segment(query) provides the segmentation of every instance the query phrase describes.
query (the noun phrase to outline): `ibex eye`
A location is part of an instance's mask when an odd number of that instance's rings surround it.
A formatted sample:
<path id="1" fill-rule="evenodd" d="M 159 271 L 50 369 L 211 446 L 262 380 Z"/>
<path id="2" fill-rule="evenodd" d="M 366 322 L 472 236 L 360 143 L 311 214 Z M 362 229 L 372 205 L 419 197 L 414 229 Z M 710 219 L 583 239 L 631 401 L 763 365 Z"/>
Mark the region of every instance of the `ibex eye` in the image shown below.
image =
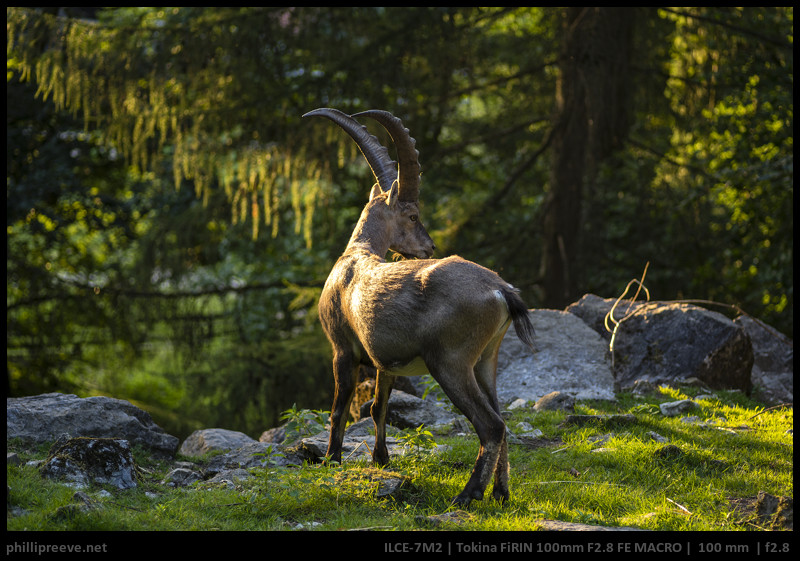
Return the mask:
<path id="1" fill-rule="evenodd" d="M 412 221 L 416 221 L 417 219 L 417 215 L 410 215 L 410 220 Z"/>

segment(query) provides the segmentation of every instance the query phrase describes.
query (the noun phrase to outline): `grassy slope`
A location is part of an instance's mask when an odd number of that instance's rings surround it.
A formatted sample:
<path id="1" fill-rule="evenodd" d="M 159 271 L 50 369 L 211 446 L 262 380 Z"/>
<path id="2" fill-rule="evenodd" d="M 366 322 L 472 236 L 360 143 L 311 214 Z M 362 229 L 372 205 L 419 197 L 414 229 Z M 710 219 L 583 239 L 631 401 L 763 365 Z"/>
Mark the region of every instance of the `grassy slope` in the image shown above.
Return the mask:
<path id="1" fill-rule="evenodd" d="M 9 530 L 190 530 L 392 529 L 537 530 L 542 519 L 608 526 L 631 526 L 651 530 L 759 530 L 761 523 L 755 516 L 734 512 L 734 500 L 753 498 L 761 490 L 777 496 L 793 497 L 792 408 L 768 410 L 734 392 L 718 392 L 714 398 L 698 400 L 700 407 L 691 413 L 706 424 L 661 416 L 656 404 L 688 396 L 677 389 L 662 389 L 662 393 L 643 399 L 624 394 L 617 402 L 579 403 L 576 414 L 633 413 L 637 422 L 623 426 L 561 426 L 565 413 L 516 411 L 508 422 L 512 429 L 524 419 L 545 433 L 538 445 L 510 445 L 512 501 L 504 507 L 489 499 L 475 503 L 456 521 L 434 526 L 428 517 L 452 510 L 448 502 L 466 483 L 478 449 L 476 436 L 435 439 L 451 448 L 440 454 L 397 459 L 390 468 L 410 478 L 410 482 L 397 498 L 376 499 L 371 467 L 364 464 L 328 467 L 279 468 L 256 470 L 253 478 L 233 488 L 203 484 L 187 489 L 170 489 L 158 484 L 170 467 L 138 451 L 137 460 L 146 472 L 139 488 L 124 491 L 95 488 L 83 490 L 95 501 L 94 508 L 80 509 L 71 487 L 41 478 L 36 468 L 24 465 L 7 467 L 9 492 L 7 526 Z M 19 453 L 24 461 L 46 456 L 46 447 L 30 451 L 10 442 L 8 448 Z M 649 432 L 659 433 L 680 450 L 673 454 L 659 452 L 665 445 L 652 440 Z"/>

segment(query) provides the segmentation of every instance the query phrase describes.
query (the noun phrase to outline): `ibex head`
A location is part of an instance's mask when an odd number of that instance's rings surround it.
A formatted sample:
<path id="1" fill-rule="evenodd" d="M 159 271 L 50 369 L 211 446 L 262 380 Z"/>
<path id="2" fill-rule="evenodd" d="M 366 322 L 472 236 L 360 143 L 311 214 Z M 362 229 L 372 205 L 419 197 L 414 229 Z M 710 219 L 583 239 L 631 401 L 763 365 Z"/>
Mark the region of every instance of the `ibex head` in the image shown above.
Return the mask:
<path id="1" fill-rule="evenodd" d="M 403 126 L 401 121 L 386 111 L 376 110 L 365 111 L 356 115 L 374 118 L 389 132 L 397 149 L 399 163 L 392 161 L 386 148 L 357 121 L 351 116 L 332 108 L 319 108 L 303 116 L 320 116 L 328 118 L 345 130 L 355 141 L 368 163 L 377 181 L 370 194 L 370 202 L 365 208 L 350 243 L 369 244 L 375 253 L 382 255 L 389 249 L 407 257 L 427 258 L 431 256 L 435 247 L 420 219 L 419 212 L 419 202 L 420 168 L 414 140 Z"/>

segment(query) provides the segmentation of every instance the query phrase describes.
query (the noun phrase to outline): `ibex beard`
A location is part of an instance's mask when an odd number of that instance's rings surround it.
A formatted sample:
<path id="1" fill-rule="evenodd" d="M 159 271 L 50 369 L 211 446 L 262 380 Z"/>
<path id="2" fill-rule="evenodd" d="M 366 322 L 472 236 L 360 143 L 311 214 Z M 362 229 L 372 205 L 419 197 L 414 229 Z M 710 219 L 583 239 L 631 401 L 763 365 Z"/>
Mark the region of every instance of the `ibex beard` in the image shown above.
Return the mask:
<path id="1" fill-rule="evenodd" d="M 480 450 L 468 483 L 453 502 L 466 506 L 474 499 L 482 499 L 490 480 L 494 476 L 493 497 L 503 502 L 509 499 L 509 469 L 506 432 L 496 392 L 497 351 L 512 321 L 520 340 L 532 347 L 533 330 L 526 306 L 514 288 L 489 269 L 456 256 L 429 260 L 435 248 L 419 217 L 419 166 L 415 143 L 399 119 L 384 111 L 373 110 L 357 114 L 375 119 L 388 130 L 397 148 L 398 166 L 389 158 L 387 150 L 353 117 L 334 109 L 322 108 L 305 115 L 326 117 L 342 127 L 358 144 L 377 180 L 348 244 L 329 275 L 319 301 L 320 322 L 332 346 L 335 387 L 327 458 L 340 463 L 347 414 L 355 391 L 359 364 L 369 364 L 377 368 L 376 393 L 370 412 L 375 424 L 376 436 L 373 459 L 376 464 L 388 465 L 385 424 L 389 396 L 396 376 L 415 376 L 429 372 L 452 402 L 474 426 L 480 441 Z M 389 250 L 414 259 L 388 263 L 384 258 Z"/>

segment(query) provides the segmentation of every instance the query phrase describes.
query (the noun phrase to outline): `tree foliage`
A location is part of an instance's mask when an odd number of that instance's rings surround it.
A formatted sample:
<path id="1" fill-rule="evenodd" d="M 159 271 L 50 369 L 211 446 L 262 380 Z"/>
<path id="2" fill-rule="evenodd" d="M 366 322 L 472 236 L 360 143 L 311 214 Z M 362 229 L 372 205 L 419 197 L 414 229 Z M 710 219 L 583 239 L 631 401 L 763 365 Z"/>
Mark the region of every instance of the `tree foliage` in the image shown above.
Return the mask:
<path id="1" fill-rule="evenodd" d="M 328 270 L 345 244 L 372 182 L 351 139 L 326 122 L 300 119 L 307 110 L 328 105 L 348 112 L 385 107 L 401 117 L 417 141 L 423 170 L 422 197 L 427 224 L 442 254 L 458 253 L 494 268 L 523 291 L 530 306 L 551 305 L 552 285 L 566 286 L 566 302 L 588 291 L 612 297 L 649 262 L 648 283 L 654 298 L 705 298 L 735 304 L 792 335 L 793 9 L 771 7 L 647 9 L 467 8 L 7 8 L 8 385 L 14 394 L 59 389 L 82 393 L 111 392 L 188 419 L 254 431 L 267 426 L 293 402 L 312 408 L 328 407 L 327 346 L 315 322 L 315 297 Z M 570 170 L 578 203 L 560 215 L 552 214 Z M 626 20 L 624 37 L 598 24 L 611 15 Z M 568 237 L 562 264 L 553 264 L 544 248 L 560 259 L 558 240 Z M 564 119 L 575 119 L 579 135 L 561 135 Z M 571 273 L 567 285 L 555 277 L 563 269 Z"/>

